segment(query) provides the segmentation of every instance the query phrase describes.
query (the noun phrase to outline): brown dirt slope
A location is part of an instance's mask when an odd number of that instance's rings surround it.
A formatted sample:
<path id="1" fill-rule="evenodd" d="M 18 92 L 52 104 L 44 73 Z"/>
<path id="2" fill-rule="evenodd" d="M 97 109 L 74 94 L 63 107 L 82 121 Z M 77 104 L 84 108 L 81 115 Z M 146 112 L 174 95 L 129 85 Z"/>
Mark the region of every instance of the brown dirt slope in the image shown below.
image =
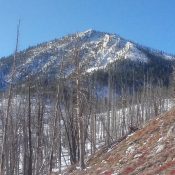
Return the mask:
<path id="1" fill-rule="evenodd" d="M 150 121 L 141 129 L 137 131 L 133 134 L 129 136 L 118 144 L 114 144 L 110 149 L 102 149 L 97 152 L 94 156 L 89 159 L 86 163 L 87 168 L 83 171 L 77 170 L 72 171 L 68 171 L 64 173 L 65 175 L 69 174 L 70 175 L 138 175 L 136 174 L 143 175 L 168 175 L 175 174 L 175 107 L 172 110 L 162 115 L 157 118 Z"/>

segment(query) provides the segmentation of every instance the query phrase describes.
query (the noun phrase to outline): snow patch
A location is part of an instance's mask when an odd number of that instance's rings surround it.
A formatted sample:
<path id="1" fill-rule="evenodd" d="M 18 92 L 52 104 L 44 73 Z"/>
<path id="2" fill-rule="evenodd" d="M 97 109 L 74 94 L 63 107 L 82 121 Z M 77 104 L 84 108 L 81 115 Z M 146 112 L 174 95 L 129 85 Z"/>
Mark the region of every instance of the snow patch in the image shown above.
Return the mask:
<path id="1" fill-rule="evenodd" d="M 132 154 L 135 150 L 135 148 L 136 150 L 135 145 L 130 145 L 132 146 L 128 147 L 127 151 L 126 149 L 126 154 Z"/>
<path id="2" fill-rule="evenodd" d="M 175 134 L 175 126 L 174 125 L 172 126 L 171 127 L 168 131 L 167 133 L 167 137 L 169 137 Z"/>
<path id="3" fill-rule="evenodd" d="M 165 140 L 164 139 L 162 136 L 161 138 L 158 139 L 160 140 L 156 141 L 159 143 Z"/>
<path id="4" fill-rule="evenodd" d="M 142 156 L 142 154 L 136 154 L 134 157 L 134 158 L 138 158 Z"/>
<path id="5" fill-rule="evenodd" d="M 162 150 L 166 147 L 163 145 L 158 145 L 156 148 L 156 154 L 160 153 L 162 151 L 164 151 Z"/>

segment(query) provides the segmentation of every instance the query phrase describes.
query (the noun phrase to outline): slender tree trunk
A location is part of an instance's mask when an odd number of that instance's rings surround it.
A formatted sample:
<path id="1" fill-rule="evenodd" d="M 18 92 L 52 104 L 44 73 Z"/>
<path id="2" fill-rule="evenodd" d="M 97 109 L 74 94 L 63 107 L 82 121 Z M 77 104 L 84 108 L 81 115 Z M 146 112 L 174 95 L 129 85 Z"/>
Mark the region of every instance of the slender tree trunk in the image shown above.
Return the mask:
<path id="1" fill-rule="evenodd" d="M 14 78 L 16 63 L 16 55 L 18 50 L 19 34 L 20 24 L 20 20 L 19 23 L 17 27 L 17 33 L 16 44 L 14 56 L 13 61 L 12 71 L 11 69 L 12 75 L 11 80 L 9 88 L 8 95 L 7 107 L 5 115 L 5 123 L 3 132 L 3 136 L 1 149 L 0 162 L 0 175 L 4 175 L 5 171 L 4 173 L 4 168 L 5 158 L 7 163 L 8 161 L 8 155 L 6 154 L 7 152 L 7 146 L 6 148 L 7 140 L 7 135 L 9 123 L 9 115 L 11 103 L 12 93 L 13 80 Z"/>
<path id="2" fill-rule="evenodd" d="M 28 129 L 29 143 L 29 158 L 28 171 L 28 175 L 32 175 L 32 161 L 33 157 L 32 146 L 32 136 L 31 121 L 31 88 L 29 83 L 28 92 Z"/>
<path id="3" fill-rule="evenodd" d="M 80 104 L 81 106 L 80 97 L 80 71 L 79 58 L 76 58 L 76 65 L 77 71 L 76 71 L 77 73 L 76 82 L 77 98 L 76 96 L 77 104 L 77 112 L 78 128 L 79 144 L 79 151 L 80 157 L 79 155 L 80 161 L 79 159 L 80 164 L 80 168 L 83 169 L 85 168 L 84 159 L 84 153 L 85 155 L 84 149 L 85 151 L 84 146 L 84 121 L 83 116 L 80 110 L 81 110 Z"/>
<path id="4" fill-rule="evenodd" d="M 106 123 L 107 121 L 106 136 L 106 143 L 108 147 L 111 143 L 111 138 L 110 140 L 111 134 L 111 130 L 110 132 L 111 124 L 111 108 L 112 94 L 112 89 L 111 85 L 112 81 L 111 68 L 110 66 L 109 70 L 108 81 L 108 104 L 107 115 L 107 119 Z"/>

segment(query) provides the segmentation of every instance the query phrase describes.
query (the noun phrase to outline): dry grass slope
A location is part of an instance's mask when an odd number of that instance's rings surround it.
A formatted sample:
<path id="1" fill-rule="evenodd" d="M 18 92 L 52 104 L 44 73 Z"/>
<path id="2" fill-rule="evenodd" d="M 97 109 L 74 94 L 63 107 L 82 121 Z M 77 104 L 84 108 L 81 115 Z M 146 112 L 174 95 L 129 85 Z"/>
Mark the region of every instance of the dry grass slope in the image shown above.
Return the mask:
<path id="1" fill-rule="evenodd" d="M 175 174 L 175 107 L 172 110 L 150 121 L 141 129 L 137 131 L 133 134 L 129 136 L 118 144 L 114 144 L 109 150 L 105 148 L 100 150 L 92 157 L 86 162 L 86 169 L 83 171 L 77 170 L 75 167 L 68 170 L 63 175 L 138 175 L 168 175 Z"/>

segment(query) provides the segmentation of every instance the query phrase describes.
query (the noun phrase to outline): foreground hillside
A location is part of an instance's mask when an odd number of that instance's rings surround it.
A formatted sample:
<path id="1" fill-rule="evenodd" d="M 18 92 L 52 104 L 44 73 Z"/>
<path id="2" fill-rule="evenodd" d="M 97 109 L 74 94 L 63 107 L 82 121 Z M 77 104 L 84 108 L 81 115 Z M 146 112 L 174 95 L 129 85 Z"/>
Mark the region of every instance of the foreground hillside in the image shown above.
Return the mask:
<path id="1" fill-rule="evenodd" d="M 147 123 L 143 128 L 135 132 L 119 143 L 116 143 L 109 149 L 104 148 L 99 151 L 86 162 L 86 168 L 83 172 L 77 169 L 72 171 L 72 167 L 66 172 L 63 174 L 78 175 L 124 175 L 129 175 L 144 174 L 155 175 L 157 174 L 162 175 L 175 174 L 175 107 L 172 110 L 162 115 L 161 115 Z"/>

